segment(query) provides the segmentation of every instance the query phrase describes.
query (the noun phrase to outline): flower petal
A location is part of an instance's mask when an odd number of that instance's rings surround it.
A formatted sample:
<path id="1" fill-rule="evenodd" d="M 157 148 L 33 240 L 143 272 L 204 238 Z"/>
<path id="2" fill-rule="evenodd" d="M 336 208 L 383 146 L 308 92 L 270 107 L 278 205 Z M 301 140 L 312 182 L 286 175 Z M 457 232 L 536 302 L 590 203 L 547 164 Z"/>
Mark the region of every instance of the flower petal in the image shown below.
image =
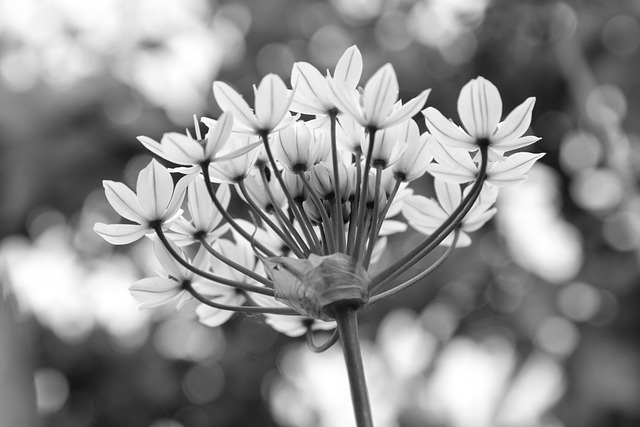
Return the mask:
<path id="1" fill-rule="evenodd" d="M 162 277 L 153 277 L 139 280 L 135 282 L 130 286 L 129 291 L 132 297 L 137 301 L 141 303 L 138 307 L 140 309 L 146 309 L 160 306 L 177 299 L 184 291 L 180 288 L 180 284 L 174 280 Z"/>
<path id="2" fill-rule="evenodd" d="M 178 181 L 173 189 L 170 200 L 168 204 L 163 218 L 165 222 L 170 222 L 174 219 L 181 214 L 181 208 L 187 188 L 190 182 L 198 175 L 196 174 L 191 174 L 185 176 Z"/>
<path id="3" fill-rule="evenodd" d="M 196 230 L 201 231 L 206 230 L 209 218 L 212 213 L 212 205 L 205 181 L 201 176 L 199 176 L 189 184 L 187 191 L 187 201 L 190 214 Z"/>
<path id="4" fill-rule="evenodd" d="M 498 89 L 490 82 L 482 77 L 477 77 L 466 84 L 461 91 L 458 100 L 458 111 L 463 124 L 471 136 L 477 139 L 491 137 L 496 129 L 502 114 L 502 101 Z"/>
<path id="5" fill-rule="evenodd" d="M 359 93 L 355 90 L 348 87 L 344 81 L 339 80 L 332 78 L 328 78 L 329 88 L 331 89 L 331 93 L 334 103 L 342 113 L 345 113 L 352 118 L 359 124 L 362 126 L 366 126 L 366 120 L 358 99 Z"/>
<path id="6" fill-rule="evenodd" d="M 333 77 L 338 80 L 345 82 L 346 86 L 351 89 L 356 89 L 361 77 L 363 66 L 362 56 L 358 48 L 354 44 L 345 51 L 339 60 L 335 68 Z"/>
<path id="7" fill-rule="evenodd" d="M 233 127 L 233 111 L 229 111 L 223 113 L 218 119 L 218 120 L 214 126 L 210 127 L 207 138 L 204 155 L 209 160 L 213 160 L 219 151 L 224 148 L 230 137 Z"/>
<path id="8" fill-rule="evenodd" d="M 205 325 L 211 327 L 215 327 L 220 326 L 230 319 L 235 313 L 234 311 L 225 310 L 219 309 L 202 304 L 196 308 L 196 313 L 200 322 Z M 221 301 L 216 300 L 217 303 Z"/>
<path id="9" fill-rule="evenodd" d="M 436 179 L 434 185 L 438 201 L 444 210 L 448 213 L 452 213 L 460 204 L 462 200 L 462 193 L 459 184 L 452 183 Z"/>
<path id="10" fill-rule="evenodd" d="M 456 125 L 449 120 L 436 109 L 432 107 L 429 107 L 423 111 L 426 124 L 431 134 L 439 141 L 443 144 L 451 147 L 462 148 L 469 150 L 476 150 L 478 147 L 473 138 Z"/>
<path id="11" fill-rule="evenodd" d="M 325 78 L 315 67 L 308 63 L 304 62 L 298 62 L 293 65 L 291 80 L 291 85 L 297 89 L 293 95 L 292 110 L 300 113 L 317 115 L 327 113 L 329 109 L 333 108 L 333 103 L 330 97 L 327 82 Z"/>
<path id="12" fill-rule="evenodd" d="M 135 193 L 125 185 L 121 183 L 107 180 L 103 180 L 103 185 L 105 189 L 105 196 L 111 205 L 118 214 L 127 219 L 141 224 L 146 222 L 145 213 Z"/>
<path id="13" fill-rule="evenodd" d="M 420 111 L 424 105 L 432 89 L 428 89 L 423 91 L 417 96 L 394 111 L 388 116 L 384 122 L 383 127 L 387 127 L 392 126 L 406 120 L 410 119 Z"/>
<path id="14" fill-rule="evenodd" d="M 164 158 L 164 152 L 160 143 L 149 137 L 145 136 L 138 136 L 137 138 L 143 145 L 147 149 L 160 157 Z"/>
<path id="15" fill-rule="evenodd" d="M 147 220 L 153 220 L 162 219 L 173 192 L 173 181 L 168 170 L 161 165 L 154 159 L 139 173 L 137 183 L 137 195 L 141 205 L 147 215 Z"/>
<path id="16" fill-rule="evenodd" d="M 166 273 L 178 281 L 189 279 L 190 273 L 181 265 L 178 262 L 169 252 L 164 245 L 159 239 L 154 239 L 154 252 L 158 261 Z M 181 251 L 176 245 L 172 245 L 173 249 L 180 255 Z"/>
<path id="17" fill-rule="evenodd" d="M 493 164 L 487 172 L 487 182 L 498 187 L 506 187 L 526 180 L 528 176 L 527 173 L 536 161 L 545 155 L 545 153 L 536 154 L 535 153 L 516 153 L 508 157 L 503 161 Z"/>
<path id="18" fill-rule="evenodd" d="M 532 111 L 535 103 L 535 98 L 530 97 L 512 111 L 507 117 L 499 126 L 497 130 L 491 139 L 491 147 L 495 149 L 500 149 L 503 151 L 512 151 L 511 144 L 519 139 L 529 127 L 531 122 Z"/>
<path id="19" fill-rule="evenodd" d="M 112 224 L 96 223 L 93 228 L 96 233 L 109 243 L 115 245 L 122 245 L 129 244 L 140 239 L 140 238 L 151 231 L 148 227 L 136 224 Z"/>
<path id="20" fill-rule="evenodd" d="M 213 91 L 215 100 L 223 111 L 232 111 L 234 120 L 244 128 L 255 130 L 258 128 L 257 122 L 252 110 L 242 96 L 226 83 L 219 81 L 213 82 Z"/>
<path id="21" fill-rule="evenodd" d="M 174 132 L 164 134 L 161 142 L 164 154 L 164 158 L 174 163 L 185 165 L 191 165 L 201 163 L 204 159 L 204 154 L 203 149 L 199 142 L 186 135 Z"/>
<path id="22" fill-rule="evenodd" d="M 394 105 L 398 98 L 398 83 L 395 71 L 392 65 L 387 63 L 374 73 L 374 74 L 367 82 L 364 88 L 364 108 L 367 126 L 383 127 L 385 121 L 392 110 Z"/>
<path id="23" fill-rule="evenodd" d="M 475 176 L 478 169 L 470 155 L 469 152 L 463 149 L 446 147 L 437 141 L 432 141 L 431 147 L 430 147 L 434 160 L 440 164 L 452 170 L 461 169 L 465 175 Z"/>
<path id="24" fill-rule="evenodd" d="M 288 115 L 288 111 L 291 101 L 288 91 L 285 84 L 280 77 L 274 74 L 267 74 L 261 81 L 256 91 L 255 106 L 255 113 L 259 129 L 271 131 Z"/>

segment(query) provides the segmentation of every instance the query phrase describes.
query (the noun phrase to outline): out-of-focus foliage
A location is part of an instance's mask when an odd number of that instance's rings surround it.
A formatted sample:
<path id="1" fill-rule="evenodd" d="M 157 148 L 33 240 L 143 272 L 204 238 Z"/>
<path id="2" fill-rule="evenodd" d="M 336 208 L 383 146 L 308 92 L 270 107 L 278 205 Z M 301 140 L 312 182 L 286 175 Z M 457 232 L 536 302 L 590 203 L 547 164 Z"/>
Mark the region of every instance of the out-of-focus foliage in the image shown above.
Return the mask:
<path id="1" fill-rule="evenodd" d="M 356 43 L 366 57 L 364 79 L 386 61 L 395 64 L 404 100 L 431 86 L 430 105 L 438 105 L 445 115 L 455 117 L 457 91 L 471 78 L 481 74 L 497 84 L 508 110 L 530 95 L 537 97 L 532 132 L 542 137 L 537 149 L 548 153 L 526 184 L 501 197 L 497 218 L 470 248 L 461 249 L 424 283 L 362 314 L 374 403 L 378 397 L 377 381 L 393 387 L 376 406 L 381 426 L 445 425 L 450 426 L 636 426 L 640 421 L 640 366 L 639 317 L 640 197 L 637 183 L 640 173 L 640 7 L 636 1 L 391 0 L 144 1 L 0 0 L 0 269 L 2 289 L 16 299 L 17 325 L 7 321 L 10 306 L 2 304 L 0 372 L 13 372 L 12 381 L 0 383 L 0 402 L 15 391 L 35 399 L 44 426 L 195 427 L 214 425 L 337 425 L 327 418 L 316 419 L 314 410 L 351 420 L 349 409 L 331 409 L 332 390 L 344 373 L 337 353 L 309 354 L 271 331 L 260 318 L 236 318 L 222 329 L 209 329 L 193 322 L 188 306 L 176 314 L 159 310 L 148 316 L 137 311 L 125 288 L 137 277 L 156 268 L 137 251 L 116 251 L 94 237 L 90 227 L 97 221 L 115 221 L 98 192 L 102 178 L 131 182 L 147 159 L 135 138 L 140 133 L 156 137 L 173 125 L 180 132 L 193 113 L 217 117 L 210 86 L 215 77 L 245 89 L 269 71 L 288 79 L 294 61 L 310 61 L 320 69 L 331 67 L 346 47 Z M 418 235 L 389 241 L 400 252 L 416 243 Z M 28 330 L 23 348 L 10 336 Z M 3 351 L 7 339 L 16 352 Z"/>

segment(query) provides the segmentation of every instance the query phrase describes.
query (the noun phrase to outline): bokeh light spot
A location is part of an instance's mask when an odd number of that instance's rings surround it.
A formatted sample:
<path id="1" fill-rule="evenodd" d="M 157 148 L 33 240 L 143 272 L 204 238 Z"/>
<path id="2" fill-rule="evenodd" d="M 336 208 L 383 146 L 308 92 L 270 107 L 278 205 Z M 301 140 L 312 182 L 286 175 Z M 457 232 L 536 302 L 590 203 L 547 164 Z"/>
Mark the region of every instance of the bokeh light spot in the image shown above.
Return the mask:
<path id="1" fill-rule="evenodd" d="M 594 317 L 599 312 L 601 298 L 598 290 L 592 286 L 588 284 L 580 282 L 575 282 L 563 287 L 558 294 L 557 301 L 558 308 L 562 314 L 575 321 L 587 321 Z"/>
<path id="2" fill-rule="evenodd" d="M 602 158 L 603 150 L 601 143 L 593 134 L 585 132 L 577 131 L 566 134 L 562 141 L 560 149 L 560 161 L 564 170 L 570 173 L 574 173 L 584 169 L 596 167 L 599 162 Z"/>
<path id="3" fill-rule="evenodd" d="M 627 15 L 617 15 L 609 20 L 604 26 L 602 32 L 602 41 L 606 49 L 613 54 L 619 56 L 623 56 L 633 54 L 640 46 L 640 25 L 638 21 Z"/>
<path id="4" fill-rule="evenodd" d="M 198 364 L 190 368 L 187 372 L 183 380 L 183 390 L 186 397 L 194 404 L 202 404 L 212 402 L 224 391 L 225 377 L 224 373 L 218 364 L 214 362 L 205 364 Z"/>
<path id="5" fill-rule="evenodd" d="M 37 370 L 34 374 L 36 394 L 36 399 L 38 412 L 43 415 L 55 413 L 63 407 L 69 396 L 69 385 L 65 376 L 58 370 L 50 368 L 45 368 Z"/>
<path id="6" fill-rule="evenodd" d="M 611 247 L 619 251 L 629 251 L 637 249 L 640 245 L 640 212 L 629 209 L 624 209 L 613 213 L 605 219 L 602 232 L 605 240 Z"/>
<path id="7" fill-rule="evenodd" d="M 559 316 L 550 316 L 543 320 L 539 326 L 534 338 L 537 345 L 542 349 L 550 353 L 559 357 L 566 357 L 574 350 L 578 343 L 579 339 L 579 332 L 576 326 L 568 320 Z"/>
<path id="8" fill-rule="evenodd" d="M 571 185 L 570 190 L 573 200 L 581 207 L 595 213 L 601 213 L 609 211 L 618 206 L 624 196 L 624 191 L 619 177 L 614 171 L 607 169 L 601 168 L 585 170 L 577 174 Z"/>
<path id="9" fill-rule="evenodd" d="M 210 328 L 190 320 L 182 318 L 176 317 L 167 320 L 159 326 L 154 336 L 154 343 L 157 350 L 160 354 L 169 359 L 178 359 L 199 361 L 204 359 L 217 360 L 224 352 L 226 348 L 226 342 L 222 331 L 218 328 Z"/>
<path id="10" fill-rule="evenodd" d="M 261 48 L 256 57 L 256 64 L 258 72 L 262 75 L 265 75 L 269 73 L 274 73 L 286 80 L 290 75 L 295 58 L 291 48 L 286 45 L 278 43 L 270 43 Z"/>

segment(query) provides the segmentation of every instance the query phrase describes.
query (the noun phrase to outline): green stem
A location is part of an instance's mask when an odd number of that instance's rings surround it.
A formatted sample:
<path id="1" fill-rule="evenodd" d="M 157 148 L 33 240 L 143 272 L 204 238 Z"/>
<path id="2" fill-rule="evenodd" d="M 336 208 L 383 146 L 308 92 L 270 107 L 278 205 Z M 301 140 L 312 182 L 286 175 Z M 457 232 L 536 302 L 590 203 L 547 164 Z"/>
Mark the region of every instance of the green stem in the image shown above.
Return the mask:
<path id="1" fill-rule="evenodd" d="M 359 427 L 373 427 L 373 423 L 362 358 L 358 334 L 357 321 L 357 311 L 354 307 L 347 305 L 342 305 L 335 308 L 334 314 L 338 329 L 348 374 L 350 386 L 352 402 L 357 425 Z"/>

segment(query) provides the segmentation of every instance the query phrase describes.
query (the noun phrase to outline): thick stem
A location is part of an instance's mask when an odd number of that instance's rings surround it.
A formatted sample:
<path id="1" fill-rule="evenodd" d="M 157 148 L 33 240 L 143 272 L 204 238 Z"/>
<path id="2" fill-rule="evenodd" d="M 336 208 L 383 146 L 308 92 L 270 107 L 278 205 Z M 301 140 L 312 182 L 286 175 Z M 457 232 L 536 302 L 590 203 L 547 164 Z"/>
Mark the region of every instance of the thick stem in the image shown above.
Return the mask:
<path id="1" fill-rule="evenodd" d="M 348 305 L 340 305 L 335 308 L 334 312 L 347 369 L 350 386 L 353 407 L 357 425 L 359 427 L 373 427 L 373 423 L 362 358 L 358 334 L 357 321 L 357 309 Z"/>

